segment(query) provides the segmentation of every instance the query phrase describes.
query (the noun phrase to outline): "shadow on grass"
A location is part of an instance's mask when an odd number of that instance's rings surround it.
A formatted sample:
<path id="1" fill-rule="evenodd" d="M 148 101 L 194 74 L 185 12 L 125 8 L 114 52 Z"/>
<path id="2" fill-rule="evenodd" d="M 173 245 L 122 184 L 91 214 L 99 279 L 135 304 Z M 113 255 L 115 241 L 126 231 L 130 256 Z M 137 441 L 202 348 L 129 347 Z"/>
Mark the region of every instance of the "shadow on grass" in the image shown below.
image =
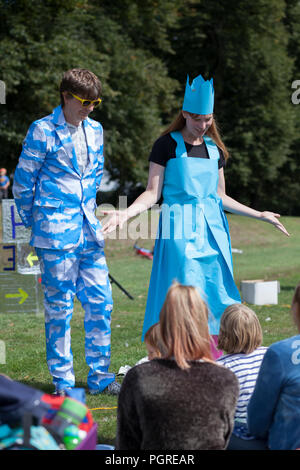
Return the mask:
<path id="1" fill-rule="evenodd" d="M 293 294 L 296 286 L 282 286 L 281 284 L 280 289 L 280 291 L 284 291 L 291 292 L 291 296 Z"/>

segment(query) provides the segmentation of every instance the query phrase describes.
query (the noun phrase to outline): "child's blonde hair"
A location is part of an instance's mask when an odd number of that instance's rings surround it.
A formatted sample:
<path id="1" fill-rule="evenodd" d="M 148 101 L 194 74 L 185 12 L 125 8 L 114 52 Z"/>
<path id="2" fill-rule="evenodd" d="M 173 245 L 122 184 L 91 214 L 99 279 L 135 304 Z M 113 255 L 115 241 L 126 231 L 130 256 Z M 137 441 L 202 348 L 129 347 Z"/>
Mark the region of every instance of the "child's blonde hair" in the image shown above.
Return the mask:
<path id="1" fill-rule="evenodd" d="M 156 357 L 158 358 L 162 356 L 163 351 L 163 347 L 161 339 L 160 330 L 160 326 L 159 322 L 157 322 L 148 329 L 145 335 L 144 340 L 148 350 L 148 359 L 152 359 Z"/>
<path id="2" fill-rule="evenodd" d="M 164 304 L 160 313 L 160 331 L 165 351 L 164 358 L 174 358 L 178 366 L 183 369 L 190 368 L 188 361 L 204 358 L 212 360 L 211 351 L 211 342 L 208 327 L 208 309 L 206 304 L 202 299 L 197 289 L 192 286 L 187 286 L 174 282 L 168 291 Z"/>
<path id="3" fill-rule="evenodd" d="M 248 354 L 252 352 L 262 344 L 263 336 L 261 326 L 258 318 L 254 311 L 245 305 L 243 304 L 234 304 L 226 308 L 221 318 L 220 327 L 220 332 L 218 338 L 218 349 L 225 351 L 227 353 L 243 353 Z"/>

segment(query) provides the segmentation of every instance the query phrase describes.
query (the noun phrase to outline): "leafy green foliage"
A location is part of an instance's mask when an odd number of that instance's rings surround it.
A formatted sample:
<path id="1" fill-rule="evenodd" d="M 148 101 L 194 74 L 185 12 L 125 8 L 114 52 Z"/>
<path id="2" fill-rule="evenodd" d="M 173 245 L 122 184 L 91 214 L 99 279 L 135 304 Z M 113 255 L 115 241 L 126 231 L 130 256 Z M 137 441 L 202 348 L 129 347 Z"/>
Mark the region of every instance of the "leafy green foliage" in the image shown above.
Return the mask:
<path id="1" fill-rule="evenodd" d="M 292 162 L 297 162 L 297 168 L 300 168 L 299 151 L 292 144 L 297 137 L 296 123 L 298 108 L 291 103 L 291 84 L 296 78 L 295 58 L 296 52 L 294 46 L 299 40 L 299 28 L 296 21 L 299 16 L 295 15 L 296 2 L 279 0 L 250 2 L 225 0 L 216 4 L 208 0 L 196 1 L 191 0 L 183 7 L 180 23 L 172 44 L 177 56 L 181 58 L 181 67 L 170 58 L 169 65 L 173 76 L 183 83 L 187 72 L 193 77 L 200 73 L 209 78 L 213 75 L 216 92 L 215 112 L 223 137 L 232 157 L 226 168 L 227 189 L 231 196 L 260 210 L 279 210 L 280 206 L 287 212 L 299 210 L 299 188 L 295 188 L 293 180 Z M 276 188 L 282 186 L 282 178 L 293 191 L 288 204 L 281 204 L 280 198 L 271 199 L 270 186 L 276 194 Z M 287 18 L 286 4 L 290 4 Z"/>
<path id="2" fill-rule="evenodd" d="M 125 28 L 121 12 L 116 16 L 117 8 L 106 8 L 93 1 L 42 2 L 38 0 L 19 0 L 2 3 L 1 13 L 4 26 L 0 35 L 0 56 L 3 57 L 1 71 L 1 79 L 5 81 L 7 92 L 6 106 L 1 108 L 2 118 L 0 126 L 0 142 L 4 158 L 3 162 L 11 171 L 15 167 L 23 138 L 31 122 L 51 112 L 58 103 L 58 88 L 62 73 L 69 68 L 78 67 L 88 68 L 98 75 L 103 85 L 104 94 L 101 109 L 95 111 L 93 117 L 101 122 L 106 132 L 106 159 L 107 167 L 114 179 L 118 180 L 121 188 L 129 181 L 134 185 L 138 183 L 145 184 L 148 165 L 147 158 L 152 142 L 160 131 L 161 115 L 168 112 L 172 107 L 174 99 L 173 93 L 177 85 L 176 81 L 170 78 L 166 67 L 163 62 L 149 50 L 141 49 L 142 41 L 136 41 L 138 45 L 133 40 L 132 27 Z M 157 18 L 161 32 L 147 30 L 148 41 L 151 35 L 158 48 L 167 49 L 166 25 L 169 21 Z M 148 8 L 142 10 L 150 22 L 151 16 L 148 11 L 152 2 L 148 2 Z M 133 14 L 130 8 L 128 22 Z M 141 3 L 136 7 L 141 11 Z"/>
<path id="3" fill-rule="evenodd" d="M 299 108 L 291 102 L 292 82 L 299 78 L 300 60 L 300 5 L 296 0 L 259 0 L 252 2 L 225 0 L 216 3 L 208 0 L 113 0 L 65 0 L 1 0 L 0 5 L 1 28 L 0 35 L 1 78 L 6 84 L 6 105 L 0 108 L 0 140 L 2 164 L 13 172 L 21 149 L 21 143 L 31 122 L 51 112 L 59 102 L 58 88 L 62 73 L 71 67 L 85 67 L 97 74 L 103 83 L 103 103 L 91 116 L 102 123 L 105 130 L 106 166 L 113 180 L 118 181 L 120 194 L 138 187 L 144 188 L 147 180 L 149 152 L 154 141 L 180 108 L 187 74 L 193 77 L 201 73 L 207 78 L 213 76 L 216 92 L 215 114 L 224 140 L 231 154 L 226 170 L 227 191 L 231 196 L 258 209 L 268 209 L 296 215 L 299 211 L 300 187 L 297 183 L 300 171 L 299 150 Z"/>

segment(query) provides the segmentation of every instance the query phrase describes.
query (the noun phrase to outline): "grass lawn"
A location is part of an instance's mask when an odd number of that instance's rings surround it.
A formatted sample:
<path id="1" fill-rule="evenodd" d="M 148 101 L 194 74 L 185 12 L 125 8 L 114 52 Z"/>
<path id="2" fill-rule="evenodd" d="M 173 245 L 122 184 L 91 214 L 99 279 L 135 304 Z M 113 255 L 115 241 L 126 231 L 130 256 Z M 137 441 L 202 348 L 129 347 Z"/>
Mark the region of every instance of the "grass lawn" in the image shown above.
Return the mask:
<path id="1" fill-rule="evenodd" d="M 292 236 L 286 237 L 276 230 L 271 225 L 247 218 L 228 214 L 233 248 L 242 250 L 242 253 L 233 253 L 235 279 L 239 288 L 241 280 L 254 279 L 276 280 L 280 281 L 279 305 L 251 306 L 259 316 L 264 334 L 264 346 L 274 342 L 295 334 L 296 330 L 290 317 L 290 304 L 295 286 L 300 280 L 300 218 L 283 217 L 282 221 Z M 113 283 L 114 310 L 112 316 L 112 350 L 111 371 L 117 373 L 120 367 L 126 365 L 132 366 L 140 359 L 146 355 L 145 347 L 140 340 L 149 279 L 151 270 L 151 261 L 136 254 L 133 248 L 134 240 L 107 239 L 106 244 L 106 255 L 111 275 L 135 298 L 131 300 Z M 5 345 L 5 363 L 0 365 L 0 372 L 7 374 L 12 378 L 49 393 L 53 390 L 45 359 L 44 322 L 42 315 L 26 314 L 3 314 L 0 318 L 0 342 Z M 105 396 L 87 396 L 87 405 L 92 411 L 94 419 L 98 424 L 98 440 L 102 443 L 114 443 L 116 428 L 116 414 L 117 398 Z M 72 325 L 72 344 L 77 387 L 86 387 L 87 368 L 84 358 L 83 310 L 76 299 Z M 138 244 L 145 248 L 153 248 L 154 238 L 138 239 Z M 138 224 L 132 232 L 139 236 Z"/>

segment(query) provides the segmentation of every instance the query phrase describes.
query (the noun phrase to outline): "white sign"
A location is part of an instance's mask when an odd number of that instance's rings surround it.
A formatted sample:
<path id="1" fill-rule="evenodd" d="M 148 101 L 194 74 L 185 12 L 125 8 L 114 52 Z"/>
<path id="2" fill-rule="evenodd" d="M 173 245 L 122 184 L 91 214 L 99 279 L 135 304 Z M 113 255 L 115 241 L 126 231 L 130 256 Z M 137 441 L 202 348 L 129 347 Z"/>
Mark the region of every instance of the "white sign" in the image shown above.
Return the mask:
<path id="1" fill-rule="evenodd" d="M 0 272 L 0 313 L 13 313 L 34 314 L 38 315 L 43 313 L 44 310 L 43 305 L 43 294 L 40 282 L 40 277 L 37 275 L 24 275 L 13 272 L 10 273 L 6 272 Z"/>
<path id="2" fill-rule="evenodd" d="M 28 243 L 30 239 L 31 230 L 26 228 L 25 227 L 18 213 L 16 205 L 14 199 L 2 199 L 2 226 L 3 230 L 2 233 L 3 243 L 14 243 L 19 242 Z"/>

